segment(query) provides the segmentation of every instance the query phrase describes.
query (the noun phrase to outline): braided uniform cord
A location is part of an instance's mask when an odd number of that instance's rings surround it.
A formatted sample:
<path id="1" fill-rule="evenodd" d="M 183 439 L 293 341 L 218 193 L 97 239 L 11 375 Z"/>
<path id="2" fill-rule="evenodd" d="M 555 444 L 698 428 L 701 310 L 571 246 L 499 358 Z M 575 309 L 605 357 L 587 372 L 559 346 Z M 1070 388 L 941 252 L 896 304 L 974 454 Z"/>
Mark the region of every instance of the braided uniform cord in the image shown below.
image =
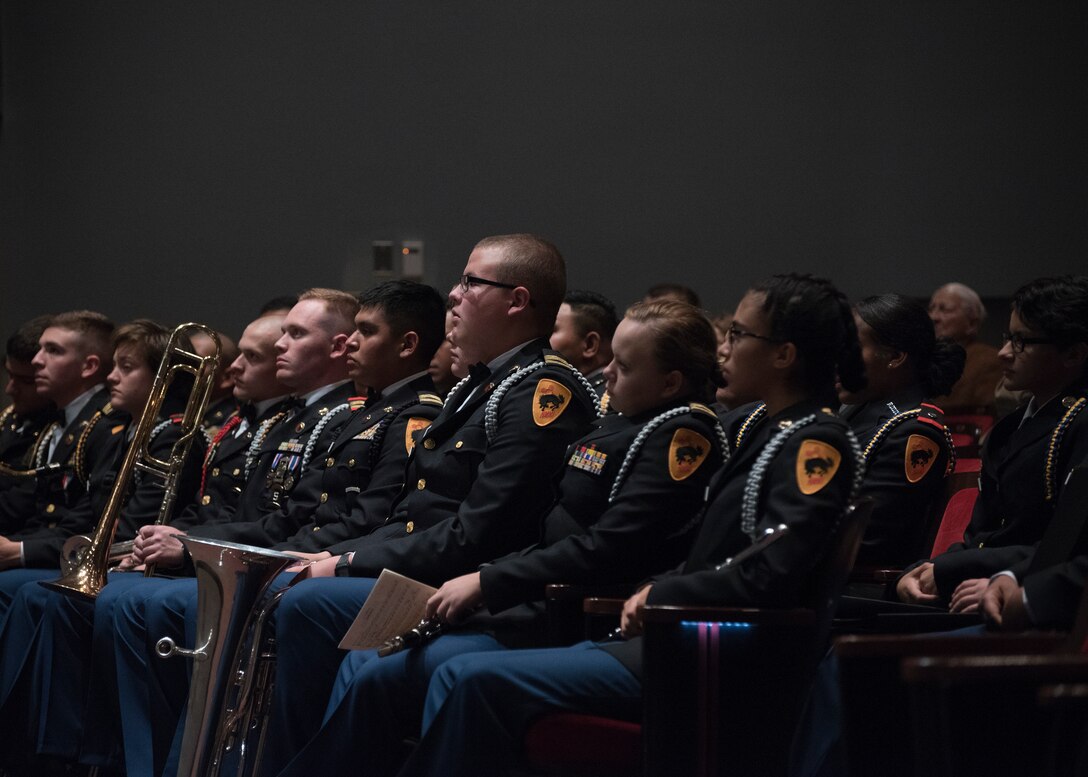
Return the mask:
<path id="1" fill-rule="evenodd" d="M 313 428 L 305 446 L 301 463 L 300 471 L 305 469 L 312 456 L 315 447 L 321 434 L 333 417 L 346 410 L 351 410 L 350 403 L 344 403 L 333 408 L 326 413 Z"/>
<path id="2" fill-rule="evenodd" d="M 744 439 L 754 426 L 766 416 L 767 411 L 765 403 L 760 403 L 745 419 L 738 430 L 734 443 L 733 451 L 738 449 Z"/>
<path id="3" fill-rule="evenodd" d="M 371 444 L 368 454 L 368 467 L 372 470 L 378 460 L 385 436 L 393 422 L 406 410 L 420 403 L 418 396 L 398 406 L 389 408 L 383 417 L 375 426 L 375 431 L 371 439 Z"/>
<path id="4" fill-rule="evenodd" d="M 208 445 L 201 470 L 201 476 L 200 497 L 204 495 L 208 471 L 217 450 L 223 440 L 241 424 L 242 418 L 240 414 L 235 411 L 224 423 L 210 441 Z"/>
<path id="5" fill-rule="evenodd" d="M 524 368 L 517 369 L 514 373 L 506 377 L 493 391 L 486 404 L 484 417 L 487 442 L 491 444 L 497 429 L 497 423 L 498 407 L 502 399 L 511 388 L 532 373 L 546 366 L 549 362 L 542 360 L 534 363 Z M 593 387 L 580 371 L 562 360 L 557 359 L 552 361 L 553 366 L 565 366 L 571 373 L 585 388 L 591 398 L 596 396 Z M 595 417 L 600 417 L 601 413 L 598 403 L 592 402 L 595 412 Z"/>
<path id="6" fill-rule="evenodd" d="M 863 469 L 867 470 L 873 451 L 884 441 L 891 431 L 906 421 L 916 417 L 923 411 L 920 407 L 895 415 L 883 424 L 877 431 L 862 452 L 862 461 Z M 942 428 L 948 454 L 944 477 L 949 475 L 955 470 L 956 460 L 955 447 L 950 432 L 946 426 L 942 424 Z"/>
<path id="7" fill-rule="evenodd" d="M 622 463 L 613 482 L 608 499 L 609 504 L 613 503 L 617 497 L 621 487 L 635 459 L 641 450 L 645 441 L 653 431 L 667 421 L 681 415 L 690 414 L 694 411 L 689 404 L 684 406 L 673 408 L 656 416 L 645 424 L 628 448 Z M 716 419 L 713 426 L 723 459 L 723 463 L 729 459 L 729 449 L 726 434 L 720 423 Z"/>
<path id="8" fill-rule="evenodd" d="M 265 439 L 273 427 L 286 418 L 288 411 L 284 410 L 274 415 L 262 422 L 258 427 L 248 448 L 246 453 L 244 471 L 245 479 L 248 480 L 262 445 Z"/>
<path id="9" fill-rule="evenodd" d="M 49 447 L 48 442 L 59 425 L 59 421 L 51 421 L 43 430 L 36 441 L 28 457 L 31 467 L 36 469 L 44 466 Z"/>
<path id="10" fill-rule="evenodd" d="M 1085 398 L 1081 397 L 1070 406 L 1052 433 L 1048 445 L 1045 466 L 1045 501 L 1053 501 L 1057 488 L 1055 471 L 1060 454 L 1061 444 L 1068 429 L 1088 402 Z"/>
<path id="11" fill-rule="evenodd" d="M 93 415 L 81 432 L 71 458 L 72 465 L 76 476 L 86 489 L 89 483 L 89 475 L 86 471 L 85 464 L 85 453 L 86 445 L 92 430 L 108 412 L 112 410 L 111 406 L 107 404 Z"/>

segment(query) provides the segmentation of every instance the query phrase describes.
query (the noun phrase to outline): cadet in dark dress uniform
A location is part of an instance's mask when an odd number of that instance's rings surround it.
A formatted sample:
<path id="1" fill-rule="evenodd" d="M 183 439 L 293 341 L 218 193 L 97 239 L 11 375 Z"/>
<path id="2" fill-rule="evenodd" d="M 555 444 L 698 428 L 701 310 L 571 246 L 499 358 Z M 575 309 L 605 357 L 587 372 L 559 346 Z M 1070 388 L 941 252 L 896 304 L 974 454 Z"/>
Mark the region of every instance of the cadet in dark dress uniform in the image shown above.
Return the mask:
<path id="1" fill-rule="evenodd" d="M 0 574 L 0 619 L 20 585 L 43 576 L 35 567 L 56 567 L 60 547 L 67 536 L 90 530 L 87 511 L 80 508 L 86 498 L 87 473 L 97 470 L 101 461 L 112 460 L 116 439 L 109 426 L 97 423 L 88 430 L 91 419 L 107 404 L 109 395 L 101 383 L 111 368 L 113 324 L 102 315 L 84 310 L 58 315 L 42 333 L 39 350 L 33 359 L 37 392 L 60 408 L 61 415 L 47 427 L 44 463 L 58 465 L 54 470 L 0 492 L 0 568 L 7 571 Z"/>
<path id="2" fill-rule="evenodd" d="M 547 710 L 564 709 L 637 719 L 641 712 L 641 629 L 639 608 L 643 603 L 788 607 L 803 604 L 809 576 L 858 483 L 861 463 L 856 440 L 844 422 L 822 405 L 832 394 L 836 371 L 845 387 L 856 391 L 864 382 L 852 314 L 844 298 L 827 283 L 804 276 L 778 276 L 754 288 L 742 299 L 731 327 L 723 372 L 731 407 L 759 399 L 766 404 L 754 414 L 738 418 L 728 431 L 735 448 L 721 476 L 714 482 L 695 544 L 682 567 L 642 588 L 625 604 L 622 626 L 627 642 L 602 644 L 584 643 L 570 648 L 463 655 L 441 665 L 431 681 L 424 716 L 424 738 L 401 771 L 403 775 L 474 775 L 503 773 L 516 763 L 527 721 Z M 781 522 L 791 526 L 791 533 L 738 567 L 722 568 L 721 563 L 749 545 L 761 530 Z"/>
<path id="3" fill-rule="evenodd" d="M 701 312 L 682 303 L 668 301 L 634 306 L 615 334 L 615 359 L 607 369 L 618 412 L 600 420 L 596 429 L 569 447 L 556 501 L 545 517 L 540 541 L 519 552 L 498 559 L 444 584 L 428 606 L 442 622 L 456 622 L 484 603 L 492 614 L 473 616 L 461 628 L 411 652 L 376 661 L 375 651 L 353 651 L 344 658 L 321 730 L 281 774 L 337 773 L 362 767 L 369 774 L 393 771 L 401 750 L 388 745 L 418 732 L 429 670 L 458 653 L 543 644 L 544 588 L 548 583 L 603 584 L 634 583 L 682 562 L 694 535 L 707 484 L 722 462 L 726 435 L 704 401 L 711 396 L 717 371 L 714 336 Z"/>
<path id="4" fill-rule="evenodd" d="M 359 302 L 353 295 L 334 290 L 316 289 L 304 292 L 282 322 L 282 334 L 275 344 L 277 380 L 295 393 L 295 402 L 259 447 L 258 458 L 236 507 L 220 511 L 216 521 L 226 523 L 252 521 L 285 508 L 308 463 L 320 459 L 350 415 L 348 401 L 355 388 L 346 379 L 348 346 Z M 163 635 L 172 634 L 184 641 L 175 624 L 183 623 L 185 606 L 195 591 L 195 579 L 185 578 L 174 580 L 145 580 L 120 593 L 110 613 L 96 613 L 96 619 L 111 617 L 112 627 L 95 628 L 95 633 L 110 634 L 112 644 L 94 648 L 97 662 L 111 647 L 118 670 L 117 678 L 126 770 L 135 774 L 160 773 L 187 688 L 187 667 L 183 661 L 164 661 L 148 653 L 147 646 Z M 178 546 L 171 527 L 143 527 L 133 553 L 137 562 L 157 558 L 143 555 L 148 547 Z M 160 704 L 148 713 L 143 702 L 152 696 L 178 700 L 175 710 Z M 148 715 L 155 716 L 156 725 L 148 726 Z M 151 737 L 161 731 L 160 741 Z"/>
<path id="5" fill-rule="evenodd" d="M 848 421 L 862 447 L 866 467 L 860 495 L 874 498 L 873 512 L 856 563 L 904 565 L 921 554 L 927 520 L 943 490 L 944 477 L 951 472 L 955 462 L 953 446 L 940 409 L 925 402 L 926 398 L 946 393 L 959 376 L 963 363 L 963 348 L 948 341 L 936 341 L 932 322 L 921 304 L 900 295 L 890 294 L 864 299 L 854 307 L 868 384 L 859 395 L 840 390 L 839 397 L 845 403 L 839 414 Z"/>
<path id="6" fill-rule="evenodd" d="M 574 290 L 567 293 L 557 315 L 554 329 L 549 344 L 574 366 L 585 375 L 599 398 L 603 397 L 606 389 L 605 367 L 612 359 L 611 342 L 618 323 L 618 319 L 613 303 L 602 295 L 592 291 Z"/>
<path id="7" fill-rule="evenodd" d="M 896 591 L 903 601 L 924 603 L 947 602 L 955 612 L 975 610 L 990 576 L 1022 559 L 1045 532 L 1068 472 L 1088 454 L 1088 416 L 1082 413 L 1088 384 L 1088 277 L 1067 277 L 1033 280 L 1015 293 L 1006 341 L 999 354 L 1004 368 L 1006 385 L 1010 390 L 1031 392 L 1032 400 L 993 427 L 983 449 L 979 497 L 963 540 L 935 559 L 916 564 L 897 583 Z"/>
<path id="8" fill-rule="evenodd" d="M 263 771 L 276 772 L 315 732 L 343 654 L 336 645 L 384 567 L 427 582 L 439 583 L 474 569 L 483 562 L 526 546 L 539 537 L 539 522 L 553 499 L 552 477 L 562 466 L 567 445 L 585 433 L 596 416 L 595 395 L 577 370 L 545 347 L 566 287 L 562 257 L 550 243 L 526 234 L 484 239 L 471 253 L 460 283 L 451 293 L 455 326 L 451 334 L 455 371 L 469 376 L 452 390 L 440 415 L 418 439 L 408 465 L 405 485 L 384 525 L 366 536 L 331 548 L 339 556 L 317 563 L 311 568 L 317 577 L 331 577 L 337 564 L 344 579 L 305 579 L 284 596 L 275 619 L 279 656 Z"/>
<path id="9" fill-rule="evenodd" d="M 11 400 L 11 404 L 0 412 L 0 490 L 16 485 L 25 477 L 28 470 L 44 463 L 48 441 L 43 433 L 47 425 L 58 418 L 55 406 L 49 398 L 39 395 L 36 391 L 32 361 L 39 348 L 39 338 L 52 317 L 41 316 L 22 325 L 7 341 L 3 365 L 9 377 L 4 391 Z"/>
<path id="10" fill-rule="evenodd" d="M 80 522 L 96 527 L 112 495 L 117 476 L 135 428 L 131 413 L 141 414 L 149 396 L 171 332 L 148 320 L 136 320 L 119 328 L 115 335 L 114 369 L 109 376 L 111 403 L 94 417 L 84 433 L 91 436 L 94 426 L 108 427 L 113 449 L 112 456 L 101 458 L 85 477 L 87 497 L 74 512 L 83 513 Z M 21 674 L 30 679 L 22 687 L 43 688 L 50 694 L 54 689 L 49 682 L 38 682 L 49 667 L 33 662 L 24 665 L 29 650 L 36 645 L 40 656 L 53 661 L 61 668 L 68 666 L 69 648 L 80 648 L 79 643 L 54 639 L 54 631 L 35 641 L 44 610 L 51 604 L 69 600 L 58 592 L 29 583 L 19 588 L 2 636 L 0 704 L 5 703 Z M 164 495 L 163 481 L 134 471 L 127 495 L 116 518 L 114 541 L 131 540 L 139 526 L 158 518 Z M 182 380 L 172 384 L 161 406 L 158 421 L 151 429 L 146 443 L 150 456 L 167 461 L 181 436 L 180 424 L 187 399 L 187 387 Z M 176 505 L 185 505 L 194 500 L 200 478 L 200 466 L 204 453 L 201 437 L 190 450 L 177 481 Z M 33 743 L 55 733 L 46 714 L 49 699 L 33 699 L 31 703 L 8 702 L 23 710 L 32 709 L 39 713 L 20 727 L 29 731 Z M 58 554 L 64 537 L 53 534 L 40 539 L 53 543 Z M 63 714 L 79 718 L 78 705 L 66 704 Z M 60 577 L 60 569 L 42 570 L 45 579 Z M 94 605 L 79 598 L 79 605 L 88 609 Z"/>

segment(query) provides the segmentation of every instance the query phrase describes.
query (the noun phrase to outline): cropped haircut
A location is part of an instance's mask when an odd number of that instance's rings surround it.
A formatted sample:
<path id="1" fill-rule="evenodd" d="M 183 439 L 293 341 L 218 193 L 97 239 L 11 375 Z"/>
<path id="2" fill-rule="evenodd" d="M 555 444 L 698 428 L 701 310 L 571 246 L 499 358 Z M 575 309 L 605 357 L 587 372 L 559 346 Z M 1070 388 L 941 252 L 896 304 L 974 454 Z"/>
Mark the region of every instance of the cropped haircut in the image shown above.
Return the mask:
<path id="1" fill-rule="evenodd" d="M 1078 343 L 1088 343 L 1088 276 L 1065 275 L 1054 277 L 1045 277 L 1033 280 L 1020 287 L 1015 293 L 1012 300 L 1012 308 L 1026 324 L 1040 332 L 1060 346 L 1068 346 Z"/>
<path id="2" fill-rule="evenodd" d="M 540 236 L 524 233 L 486 237 L 477 244 L 475 248 L 494 248 L 502 251 L 503 259 L 496 272 L 496 280 L 505 283 L 523 286 L 529 290 L 530 298 L 536 309 L 536 315 L 542 334 L 550 332 L 566 292 L 566 271 L 564 259 L 555 245 Z"/>
<path id="3" fill-rule="evenodd" d="M 281 295 L 268 300 L 260 307 L 258 317 L 274 314 L 284 314 L 298 302 L 298 297 L 294 295 Z"/>
<path id="4" fill-rule="evenodd" d="M 575 327 L 580 337 L 584 337 L 588 333 L 594 331 L 599 333 L 603 339 L 610 340 L 614 334 L 615 330 L 618 325 L 618 317 L 614 304 L 607 298 L 596 292 L 585 290 L 573 290 L 567 293 L 563 301 L 570 306 L 573 315 Z"/>
<path id="5" fill-rule="evenodd" d="M 111 320 L 101 313 L 85 310 L 77 310 L 59 314 L 53 317 L 49 326 L 76 332 L 81 335 L 81 344 L 83 355 L 93 354 L 97 355 L 102 366 L 103 378 L 112 368 L 112 342 L 115 326 Z"/>
<path id="6" fill-rule="evenodd" d="M 926 397 L 940 396 L 948 393 L 961 376 L 966 356 L 963 347 L 949 340 L 936 338 L 933 324 L 924 305 L 900 294 L 884 294 L 865 298 L 856 304 L 857 314 L 873 332 L 877 341 L 881 346 L 907 355 L 914 370 L 915 377 Z"/>
<path id="7" fill-rule="evenodd" d="M 693 398 L 702 402 L 711 402 L 716 388 L 721 382 L 721 375 L 716 353 L 717 343 L 712 325 L 699 309 L 687 303 L 664 299 L 633 304 L 626 312 L 626 319 L 643 324 L 653 335 L 653 352 L 658 368 L 665 372 L 679 371 L 687 382 Z"/>
<path id="8" fill-rule="evenodd" d="M 337 331 L 343 333 L 351 333 L 354 329 L 354 318 L 359 309 L 358 297 L 345 291 L 327 288 L 312 288 L 302 292 L 299 296 L 298 301 L 317 300 L 323 302 L 327 312 L 340 320 Z"/>
<path id="9" fill-rule="evenodd" d="M 165 354 L 172 331 L 149 319 L 136 319 L 121 325 L 117 328 L 112 339 L 112 346 L 114 351 L 122 347 L 128 347 L 155 372 L 158 368 Z M 191 348 L 191 344 L 186 337 L 184 347 Z"/>
<path id="10" fill-rule="evenodd" d="M 393 331 L 398 335 L 412 330 L 420 337 L 416 355 L 424 364 L 428 363 L 445 337 L 445 319 L 446 303 L 442 296 L 432 286 L 408 280 L 391 280 L 382 283 L 360 294 L 358 300 L 360 309 L 374 309 L 379 310 Z"/>
<path id="11" fill-rule="evenodd" d="M 6 357 L 15 362 L 20 362 L 28 364 L 32 361 L 40 347 L 39 343 L 42 332 L 51 325 L 54 318 L 50 315 L 42 315 L 34 318 L 22 324 L 7 340 L 5 353 Z"/>
<path id="12" fill-rule="evenodd" d="M 807 274 L 789 273 L 775 275 L 753 287 L 750 291 L 764 295 L 762 308 L 770 323 L 770 337 L 776 342 L 793 343 L 797 350 L 800 371 L 799 384 L 812 395 L 827 400 L 833 399 L 836 376 L 847 391 L 858 392 L 866 385 L 864 368 L 852 309 L 846 297 L 827 280 Z"/>
<path id="13" fill-rule="evenodd" d="M 946 290 L 957 296 L 962 302 L 969 317 L 979 324 L 985 320 L 987 313 L 981 298 L 975 290 L 965 284 L 958 282 L 951 282 L 941 287 L 941 289 Z"/>

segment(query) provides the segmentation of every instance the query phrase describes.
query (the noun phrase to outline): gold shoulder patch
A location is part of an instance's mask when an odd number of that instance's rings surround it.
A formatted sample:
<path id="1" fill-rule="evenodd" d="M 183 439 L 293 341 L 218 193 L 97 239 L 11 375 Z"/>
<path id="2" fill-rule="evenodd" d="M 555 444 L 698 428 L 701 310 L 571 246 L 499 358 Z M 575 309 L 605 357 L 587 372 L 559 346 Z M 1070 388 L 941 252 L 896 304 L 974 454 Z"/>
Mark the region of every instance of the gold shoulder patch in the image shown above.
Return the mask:
<path id="1" fill-rule="evenodd" d="M 430 419 L 422 417 L 411 417 L 407 423 L 405 435 L 405 444 L 406 452 L 411 453 L 415 443 L 413 435 L 417 432 L 428 427 L 431 423 Z"/>
<path id="2" fill-rule="evenodd" d="M 571 391 L 560 383 L 550 379 L 541 379 L 538 383 L 534 394 L 532 411 L 534 421 L 538 426 L 545 427 L 562 415 L 569 404 L 572 395 Z"/>
<path id="3" fill-rule="evenodd" d="M 110 415 L 113 411 L 113 407 L 111 403 L 107 402 L 101 409 L 100 412 L 104 415 Z"/>
<path id="4" fill-rule="evenodd" d="M 436 394 L 428 392 L 419 392 L 418 397 L 419 401 L 424 404 L 435 405 L 440 407 L 444 405 L 442 398 Z"/>
<path id="5" fill-rule="evenodd" d="M 906 445 L 904 460 L 904 469 L 907 480 L 911 483 L 917 483 L 925 477 L 938 457 L 939 447 L 937 443 L 922 435 L 911 434 Z"/>
<path id="6" fill-rule="evenodd" d="M 798 488 L 805 495 L 815 494 L 831 481 L 838 470 L 841 460 L 841 454 L 832 446 L 817 440 L 806 439 L 802 443 L 799 450 L 795 468 Z"/>
<path id="7" fill-rule="evenodd" d="M 669 447 L 668 461 L 669 473 L 674 481 L 681 481 L 691 476 L 699 467 L 706 458 L 710 450 L 710 443 L 705 437 L 689 429 L 678 429 L 674 434 Z"/>
<path id="8" fill-rule="evenodd" d="M 366 403 L 366 397 L 349 397 L 348 402 L 350 412 L 354 412 L 364 407 Z"/>
<path id="9" fill-rule="evenodd" d="M 704 404 L 696 402 L 693 402 L 688 405 L 693 412 L 700 412 L 710 416 L 711 417 L 716 419 L 717 417 L 712 408 Z"/>
<path id="10" fill-rule="evenodd" d="M 124 424 L 120 424 L 111 428 L 111 435 L 116 435 L 122 431 L 126 428 Z"/>
<path id="11" fill-rule="evenodd" d="M 610 403 L 610 395 L 607 390 L 606 390 L 601 397 L 599 402 L 600 412 L 603 414 L 607 413 Z"/>

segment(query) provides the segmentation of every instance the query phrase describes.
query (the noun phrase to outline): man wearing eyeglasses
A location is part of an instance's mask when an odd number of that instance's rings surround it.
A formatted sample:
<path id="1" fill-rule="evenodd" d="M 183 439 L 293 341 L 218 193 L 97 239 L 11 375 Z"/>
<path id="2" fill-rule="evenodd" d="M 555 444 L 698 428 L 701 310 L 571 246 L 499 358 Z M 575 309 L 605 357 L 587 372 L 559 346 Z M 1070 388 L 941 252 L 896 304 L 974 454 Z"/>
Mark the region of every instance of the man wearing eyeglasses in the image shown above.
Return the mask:
<path id="1" fill-rule="evenodd" d="M 1022 286 L 1013 297 L 1009 328 L 999 355 L 1008 389 L 1029 392 L 1031 400 L 995 425 L 983 449 L 979 497 L 963 540 L 936 558 L 914 564 L 896 583 L 896 592 L 901 600 L 921 604 L 946 603 L 953 612 L 975 612 L 992 575 L 1027 558 L 1045 533 L 1069 471 L 1088 454 L 1088 400 L 1088 276 L 1068 276 L 1038 279 Z"/>
<path id="2" fill-rule="evenodd" d="M 405 485 L 384 526 L 367 536 L 331 547 L 332 557 L 311 566 L 313 578 L 295 585 L 283 598 L 276 619 L 278 659 L 274 698 L 261 774 L 276 774 L 318 729 L 343 653 L 336 647 L 384 568 L 436 586 L 451 578 L 477 569 L 481 564 L 537 541 L 541 517 L 553 499 L 551 480 L 561 467 L 567 445 L 585 433 L 597 414 L 593 389 L 573 367 L 547 346 L 565 290 L 565 263 L 554 245 L 536 236 L 520 234 L 487 238 L 477 244 L 450 295 L 453 324 L 449 335 L 454 374 L 466 378 L 449 393 L 443 411 L 417 439 L 406 470 Z"/>

